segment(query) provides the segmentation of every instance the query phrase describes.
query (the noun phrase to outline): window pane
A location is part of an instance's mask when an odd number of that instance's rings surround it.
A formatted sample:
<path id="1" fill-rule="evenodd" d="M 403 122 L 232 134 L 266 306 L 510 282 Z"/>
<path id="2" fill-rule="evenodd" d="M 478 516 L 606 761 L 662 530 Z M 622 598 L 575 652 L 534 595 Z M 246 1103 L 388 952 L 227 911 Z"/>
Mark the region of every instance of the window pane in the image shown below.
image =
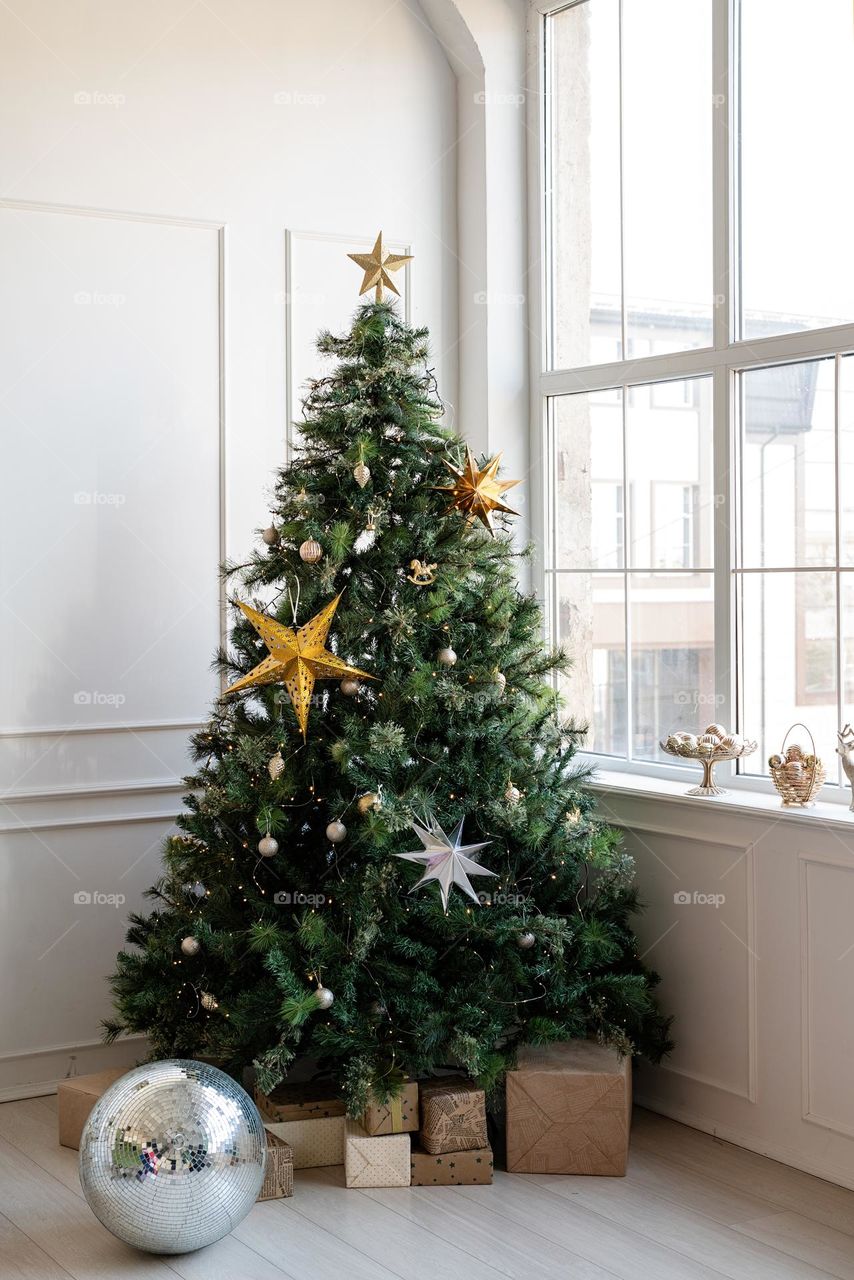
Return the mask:
<path id="1" fill-rule="evenodd" d="M 589 726 L 584 748 L 597 753 L 626 756 L 625 604 L 623 574 L 603 574 L 568 573 L 557 575 L 557 632 L 555 639 L 572 661 L 571 670 L 560 680 L 567 711 L 579 723 Z"/>
<path id="2" fill-rule="evenodd" d="M 630 575 L 633 706 L 632 754 L 636 759 L 674 761 L 657 744 L 675 730 L 697 733 L 717 719 L 714 680 L 714 628 L 713 583 L 710 575 L 685 575 L 676 580 L 663 574 Z"/>
<path id="3" fill-rule="evenodd" d="M 712 0 L 623 0 L 623 167 L 624 271 L 627 338 L 631 347 L 639 341 L 650 343 L 653 354 L 711 345 L 713 293 L 712 242 L 712 142 L 713 98 L 711 58 Z"/>
<path id="4" fill-rule="evenodd" d="M 551 401 L 555 444 L 554 496 L 557 526 L 557 567 L 575 569 L 620 569 L 624 563 L 624 510 L 622 392 L 618 390 L 562 396 Z"/>
<path id="5" fill-rule="evenodd" d="M 804 721 L 814 735 L 818 754 L 824 761 L 829 780 L 834 781 L 837 721 L 836 670 L 836 582 L 834 573 L 817 571 L 796 573 L 747 574 L 740 576 L 741 603 L 740 678 L 743 721 L 740 731 L 759 742 L 759 752 L 744 761 L 745 772 L 767 774 L 768 756 L 779 751 L 785 734 L 793 722 Z M 806 748 L 809 739 L 802 729 L 796 729 L 789 740 Z"/>
<path id="6" fill-rule="evenodd" d="M 558 13 L 549 20 L 551 143 L 549 161 L 551 180 L 552 365 L 559 368 L 615 360 L 621 357 L 619 71 L 619 0 L 588 0 Z"/>
<path id="7" fill-rule="evenodd" d="M 648 569 L 678 569 L 711 568 L 713 564 L 713 523 L 714 503 L 712 417 L 712 380 L 708 376 L 630 388 L 626 416 L 630 531 L 629 567 Z"/>
<path id="8" fill-rule="evenodd" d="M 741 376 L 742 565 L 753 568 L 834 564 L 836 556 L 834 430 L 834 362 L 826 359 L 745 371 Z"/>
<path id="9" fill-rule="evenodd" d="M 850 137 L 854 108 L 854 23 L 851 0 L 821 0 L 805 6 L 792 0 L 741 0 L 740 114 L 741 118 L 741 277 L 742 335 L 747 338 L 817 328 L 854 319 L 854 240 L 850 227 L 854 190 L 854 170 L 850 162 Z"/>

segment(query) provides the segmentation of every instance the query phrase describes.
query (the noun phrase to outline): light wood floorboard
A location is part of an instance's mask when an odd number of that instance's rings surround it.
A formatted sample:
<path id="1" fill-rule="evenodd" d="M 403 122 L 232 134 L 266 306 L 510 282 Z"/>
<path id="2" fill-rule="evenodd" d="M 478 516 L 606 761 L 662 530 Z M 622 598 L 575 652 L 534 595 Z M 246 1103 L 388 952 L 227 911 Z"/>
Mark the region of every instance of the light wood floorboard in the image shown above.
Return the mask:
<path id="1" fill-rule="evenodd" d="M 629 1173 L 625 1179 L 497 1175 L 492 1187 L 345 1190 L 341 1168 L 297 1171 L 294 1197 L 258 1205 L 227 1239 L 198 1253 L 163 1258 L 138 1254 L 113 1238 L 92 1216 L 79 1189 L 76 1154 L 57 1146 L 55 1097 L 0 1105 L 0 1277 L 5 1280 L 274 1280 L 517 1280 L 746 1280 L 854 1280 L 854 1193 L 645 1111 L 635 1112 Z"/>

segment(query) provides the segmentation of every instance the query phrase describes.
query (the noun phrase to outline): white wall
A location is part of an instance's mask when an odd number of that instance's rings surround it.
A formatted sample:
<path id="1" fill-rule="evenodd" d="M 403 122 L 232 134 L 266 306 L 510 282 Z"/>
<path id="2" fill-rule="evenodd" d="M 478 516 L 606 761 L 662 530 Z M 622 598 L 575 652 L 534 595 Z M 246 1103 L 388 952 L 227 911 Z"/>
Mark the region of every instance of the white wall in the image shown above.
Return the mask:
<path id="1" fill-rule="evenodd" d="M 0 782 L 6 801 L 0 820 L 0 1098 L 50 1087 L 76 1053 L 78 1071 L 132 1057 L 134 1045 L 106 1052 L 98 1043 L 98 1021 L 110 1009 L 105 980 L 123 936 L 125 916 L 158 873 L 160 843 L 179 805 L 187 736 L 216 691 L 209 664 L 221 630 L 216 571 L 221 555 L 239 556 L 268 517 L 264 494 L 283 459 L 289 405 L 299 405 L 292 379 L 305 374 L 307 338 L 317 321 L 339 323 L 357 303 L 358 269 L 343 256 L 382 230 L 415 253 L 407 300 L 413 320 L 430 325 L 439 384 L 452 405 L 458 403 L 456 213 L 456 77 L 420 8 L 371 0 L 332 0 L 321 7 L 292 0 L 215 0 L 189 8 L 164 0 L 31 0 L 0 12 L 0 212 L 3 499 L 0 503 L 0 641 L 3 653 Z M 74 902 L 81 891 L 125 896 L 121 905 Z"/>
<path id="2" fill-rule="evenodd" d="M 636 859 L 640 892 L 647 909 L 637 925 L 644 960 L 661 974 L 660 1000 L 674 1016 L 675 1053 L 661 1068 L 641 1067 L 636 1078 L 636 1100 L 676 1119 L 841 1184 L 854 1187 L 854 1098 L 850 1065 L 854 1056 L 854 872 L 851 825 L 843 813 L 834 821 L 782 810 L 770 796 L 753 812 L 734 795 L 712 802 L 683 797 L 690 784 L 659 784 L 669 795 L 651 794 L 642 779 L 612 778 L 598 787 L 601 814 L 624 831 L 627 846 Z"/>

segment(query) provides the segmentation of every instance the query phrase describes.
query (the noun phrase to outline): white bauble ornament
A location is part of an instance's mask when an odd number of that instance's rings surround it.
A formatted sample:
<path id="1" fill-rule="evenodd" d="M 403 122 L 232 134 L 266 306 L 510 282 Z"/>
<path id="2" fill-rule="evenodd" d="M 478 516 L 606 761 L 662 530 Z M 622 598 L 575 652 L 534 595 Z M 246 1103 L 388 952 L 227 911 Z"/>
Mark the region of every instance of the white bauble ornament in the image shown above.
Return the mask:
<path id="1" fill-rule="evenodd" d="M 272 525 L 262 530 L 262 538 L 265 544 L 269 546 L 274 546 L 278 543 L 279 537 L 277 529 Z"/>
<path id="2" fill-rule="evenodd" d="M 526 931 L 519 934 L 516 940 L 518 946 L 522 949 L 528 949 L 534 946 L 536 941 L 535 935 L 529 931 Z"/>
<path id="3" fill-rule="evenodd" d="M 449 646 L 441 648 L 437 655 L 437 659 L 439 663 L 448 667 L 452 667 L 457 661 L 457 653 Z"/>
<path id="4" fill-rule="evenodd" d="M 330 842 L 334 844 L 342 842 L 345 839 L 347 832 L 346 826 L 339 820 L 334 820 L 328 824 L 326 831 L 326 835 Z"/>
<path id="5" fill-rule="evenodd" d="M 382 803 L 380 794 L 375 792 L 370 792 L 361 796 L 357 803 L 358 812 L 363 815 L 372 810 L 377 811 L 382 807 Z"/>
<path id="6" fill-rule="evenodd" d="M 318 562 L 323 556 L 323 550 L 320 544 L 314 539 L 308 539 L 300 545 L 299 550 L 300 557 L 305 563 L 314 564 Z"/>
<path id="7" fill-rule="evenodd" d="M 364 462 L 359 462 L 353 470 L 353 476 L 360 488 L 364 488 L 370 479 L 371 475 L 369 468 Z"/>
<path id="8" fill-rule="evenodd" d="M 323 986 L 318 986 L 315 992 L 315 997 L 319 1008 L 325 1010 L 330 1008 L 334 1001 L 334 994 L 331 989 Z"/>
<path id="9" fill-rule="evenodd" d="M 705 734 L 712 735 L 718 738 L 723 737 L 726 733 L 725 727 L 717 723 L 715 723 L 706 727 L 704 731 Z"/>
<path id="10" fill-rule="evenodd" d="M 183 938 L 180 945 L 183 954 L 191 957 L 197 955 L 201 948 L 201 944 L 197 937 L 190 935 Z"/>
<path id="11" fill-rule="evenodd" d="M 514 806 L 518 804 L 521 798 L 521 791 L 513 784 L 510 782 L 503 793 L 505 802 L 510 806 Z"/>
<path id="12" fill-rule="evenodd" d="M 219 1006 L 216 998 L 214 994 L 209 992 L 202 992 L 200 996 L 201 1007 L 210 1012 L 217 1010 Z"/>
<path id="13" fill-rule="evenodd" d="M 361 687 L 361 683 L 358 679 L 348 678 L 340 680 L 340 691 L 346 696 L 351 697 L 356 695 Z"/>
<path id="14" fill-rule="evenodd" d="M 268 832 L 258 843 L 258 851 L 261 857 L 267 858 L 272 857 L 278 852 L 279 846 L 277 841 Z"/>

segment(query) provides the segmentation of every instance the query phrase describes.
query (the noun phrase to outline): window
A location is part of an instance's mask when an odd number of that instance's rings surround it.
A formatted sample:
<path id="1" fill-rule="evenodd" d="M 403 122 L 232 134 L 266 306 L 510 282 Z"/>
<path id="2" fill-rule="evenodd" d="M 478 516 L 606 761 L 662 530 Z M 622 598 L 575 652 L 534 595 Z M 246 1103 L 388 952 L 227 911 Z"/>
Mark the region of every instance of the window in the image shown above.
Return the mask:
<path id="1" fill-rule="evenodd" d="M 793 721 L 807 722 L 839 796 L 845 778 L 835 764 L 836 729 L 854 717 L 854 239 L 847 225 L 854 196 L 854 170 L 842 161 L 854 105 L 854 20 L 850 0 L 827 0 L 806 8 L 789 0 L 533 0 L 540 80 L 534 93 L 542 133 L 540 237 L 544 266 L 537 359 L 545 438 L 544 587 L 552 636 L 574 660 L 560 691 L 577 723 L 588 725 L 587 748 L 617 768 L 678 768 L 658 745 L 669 732 L 721 721 L 758 741 L 758 751 L 739 764 L 743 785 L 756 785 Z"/>

